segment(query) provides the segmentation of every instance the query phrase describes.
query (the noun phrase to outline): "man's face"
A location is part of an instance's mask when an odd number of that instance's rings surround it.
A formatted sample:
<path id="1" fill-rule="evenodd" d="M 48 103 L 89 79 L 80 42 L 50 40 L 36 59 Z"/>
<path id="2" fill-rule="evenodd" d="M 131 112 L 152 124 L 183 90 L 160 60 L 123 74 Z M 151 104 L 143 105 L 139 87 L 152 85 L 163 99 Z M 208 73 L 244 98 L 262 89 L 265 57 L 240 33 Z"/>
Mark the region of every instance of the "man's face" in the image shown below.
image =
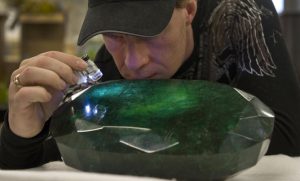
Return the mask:
<path id="1" fill-rule="evenodd" d="M 174 75 L 182 64 L 189 56 L 193 48 L 193 42 L 191 26 L 190 24 L 186 22 L 186 10 L 184 9 L 175 9 L 171 20 L 165 30 L 159 36 L 148 38 L 144 38 L 128 35 L 116 33 L 107 33 L 103 34 L 105 44 L 107 49 L 113 57 L 117 67 L 122 76 L 126 79 L 167 79 Z"/>

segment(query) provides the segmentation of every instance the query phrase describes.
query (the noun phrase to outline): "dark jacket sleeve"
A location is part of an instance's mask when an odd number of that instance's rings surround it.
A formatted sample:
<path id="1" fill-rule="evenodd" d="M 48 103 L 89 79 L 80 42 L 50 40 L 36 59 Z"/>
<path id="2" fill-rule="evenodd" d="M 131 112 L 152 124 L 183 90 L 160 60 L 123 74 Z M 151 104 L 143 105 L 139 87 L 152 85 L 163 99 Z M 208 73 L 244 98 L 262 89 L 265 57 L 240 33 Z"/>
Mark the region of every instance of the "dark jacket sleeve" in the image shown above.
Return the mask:
<path id="1" fill-rule="evenodd" d="M 270 0 L 256 0 L 260 8 L 266 11 L 271 10 L 271 12 L 267 15 L 262 16 L 262 22 L 264 34 L 264 37 L 259 37 L 264 39 L 269 51 L 275 66 L 270 67 L 270 65 L 262 64 L 258 68 L 253 64 L 247 64 L 254 70 L 259 68 L 267 70 L 265 72 L 270 71 L 274 75 L 265 73 L 258 75 L 253 72 L 242 71 L 240 76 L 237 82 L 236 87 L 246 91 L 256 96 L 272 109 L 275 114 L 275 125 L 268 154 L 285 154 L 293 156 L 300 155 L 300 88 L 299 79 L 288 54 L 282 35 L 280 32 L 279 20 L 274 7 Z"/>
<path id="2" fill-rule="evenodd" d="M 61 159 L 59 151 L 53 138 L 48 137 L 49 133 L 49 120 L 40 134 L 32 138 L 28 139 L 20 137 L 14 134 L 9 128 L 7 116 L 5 116 L 5 120 L 1 130 L 0 143 L 0 169 L 20 169 L 36 167 L 48 162 L 53 161 L 59 160 Z"/>

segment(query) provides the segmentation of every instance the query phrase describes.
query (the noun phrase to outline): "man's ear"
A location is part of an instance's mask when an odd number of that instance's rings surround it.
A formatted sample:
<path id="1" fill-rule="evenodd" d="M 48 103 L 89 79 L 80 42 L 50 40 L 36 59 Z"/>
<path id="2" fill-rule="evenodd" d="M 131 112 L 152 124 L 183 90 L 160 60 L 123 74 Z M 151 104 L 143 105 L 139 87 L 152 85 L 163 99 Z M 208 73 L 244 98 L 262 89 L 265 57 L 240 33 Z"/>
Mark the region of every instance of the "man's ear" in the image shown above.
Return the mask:
<path id="1" fill-rule="evenodd" d="M 186 20 L 187 24 L 191 24 L 196 14 L 197 10 L 197 0 L 188 0 L 188 1 L 185 8 L 186 8 L 187 13 Z"/>

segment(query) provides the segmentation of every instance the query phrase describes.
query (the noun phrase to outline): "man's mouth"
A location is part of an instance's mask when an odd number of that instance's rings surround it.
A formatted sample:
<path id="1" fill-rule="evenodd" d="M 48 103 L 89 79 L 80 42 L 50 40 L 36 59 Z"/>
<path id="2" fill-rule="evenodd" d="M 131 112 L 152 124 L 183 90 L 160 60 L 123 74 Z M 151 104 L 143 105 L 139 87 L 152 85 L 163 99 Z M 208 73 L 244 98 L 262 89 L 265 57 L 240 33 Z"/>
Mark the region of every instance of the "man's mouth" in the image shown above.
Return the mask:
<path id="1" fill-rule="evenodd" d="M 149 73 L 145 74 L 147 73 L 142 74 L 141 72 L 141 74 L 137 73 L 127 73 L 129 74 L 124 74 L 124 78 L 133 80 L 136 79 L 155 79 L 153 78 L 157 77 L 158 74 L 156 73 Z"/>

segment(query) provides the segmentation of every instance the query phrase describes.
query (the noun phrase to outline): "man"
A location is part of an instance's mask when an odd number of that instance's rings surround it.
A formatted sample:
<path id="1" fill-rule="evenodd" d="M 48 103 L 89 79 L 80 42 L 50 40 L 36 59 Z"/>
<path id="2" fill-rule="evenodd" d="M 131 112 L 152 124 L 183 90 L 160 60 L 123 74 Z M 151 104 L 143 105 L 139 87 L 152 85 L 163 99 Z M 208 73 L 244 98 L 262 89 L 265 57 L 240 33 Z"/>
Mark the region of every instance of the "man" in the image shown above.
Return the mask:
<path id="1" fill-rule="evenodd" d="M 289 60 L 279 28 L 278 19 L 271 0 L 162 0 L 89 0 L 89 8 L 79 36 L 78 44 L 82 45 L 90 38 L 98 34 L 103 34 L 105 45 L 99 52 L 96 58 L 96 62 L 104 73 L 103 81 L 118 79 L 204 79 L 216 82 L 228 84 L 255 95 L 272 108 L 276 115 L 276 120 L 274 132 L 268 154 L 276 154 L 299 155 L 300 151 L 300 115 L 298 110 L 300 106 L 299 86 L 293 69 Z M 25 168 L 37 166 L 50 161 L 60 159 L 60 155 L 53 139 L 48 139 L 49 119 L 63 97 L 63 90 L 77 81 L 74 70 L 84 70 L 87 66 L 80 58 L 59 52 L 47 52 L 23 61 L 21 65 L 12 75 L 12 79 L 9 90 L 9 113 L 2 130 L 0 150 L 0 164 L 2 168 Z"/>

